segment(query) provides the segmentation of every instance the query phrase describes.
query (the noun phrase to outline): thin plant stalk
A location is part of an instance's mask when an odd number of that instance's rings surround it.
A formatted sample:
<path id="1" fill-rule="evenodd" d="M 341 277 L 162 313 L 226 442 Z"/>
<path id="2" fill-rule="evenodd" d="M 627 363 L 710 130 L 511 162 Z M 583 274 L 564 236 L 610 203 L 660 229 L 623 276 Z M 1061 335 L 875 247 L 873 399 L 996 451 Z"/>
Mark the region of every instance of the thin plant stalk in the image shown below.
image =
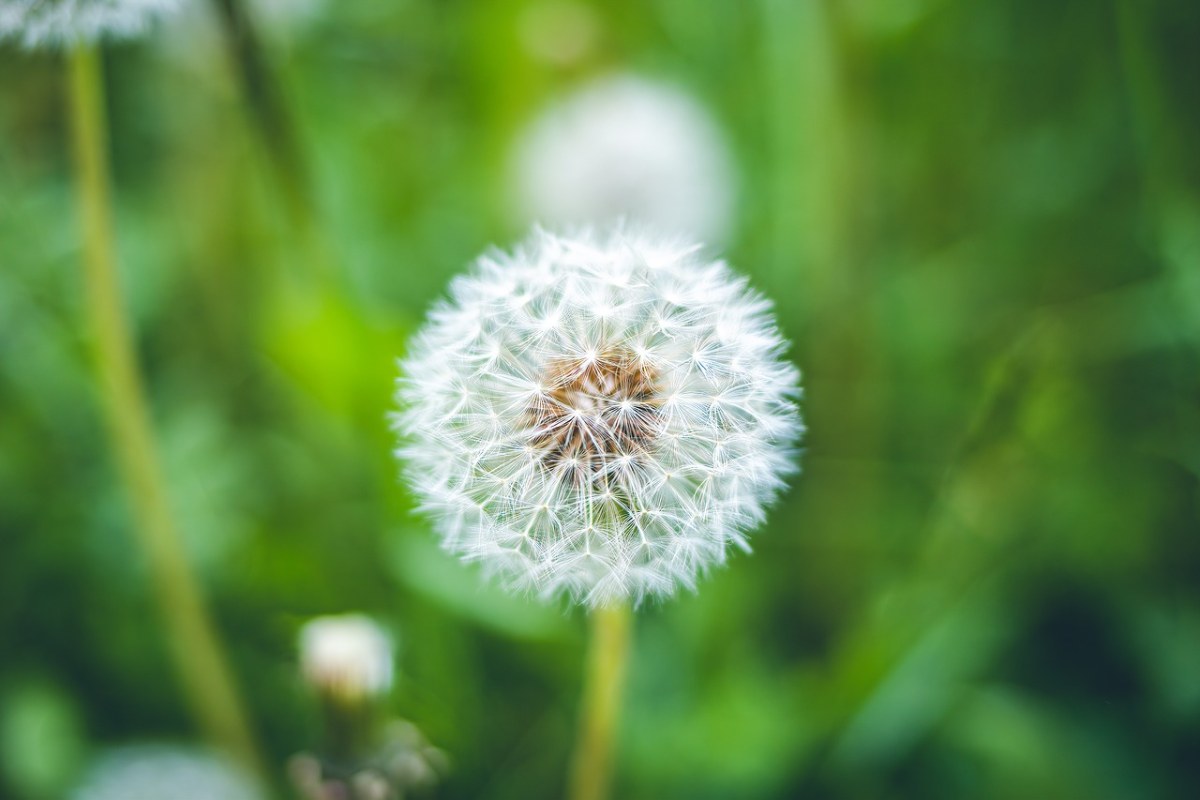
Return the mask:
<path id="1" fill-rule="evenodd" d="M 609 796 L 613 769 L 614 741 L 621 705 L 630 644 L 632 617 L 628 604 L 616 604 L 597 609 L 590 614 L 590 637 L 585 676 L 579 733 L 572 762 L 568 795 L 571 800 L 603 800 Z"/>
<path id="2" fill-rule="evenodd" d="M 258 751 L 198 585 L 190 569 L 169 506 L 166 486 L 157 456 L 133 341 L 118 282 L 109 187 L 106 126 L 100 56 L 94 45 L 78 45 L 69 54 L 69 99 L 79 210 L 82 225 L 85 303 L 99 386 L 112 448 L 131 503 L 137 541 L 145 554 L 169 644 L 191 711 L 208 737 L 261 775 Z"/>
<path id="3" fill-rule="evenodd" d="M 288 109 L 277 75 L 271 67 L 254 24 L 240 0 L 213 0 L 232 62 L 242 86 L 245 102 L 278 181 L 293 222 L 311 226 L 315 213 L 312 207 L 312 196 L 308 172 L 302 157 L 294 123 Z"/>
<path id="4" fill-rule="evenodd" d="M 332 247 L 321 227 L 309 166 L 304 158 L 301 139 L 278 72 L 268 54 L 252 17 L 247 11 L 243 0 L 212 0 L 220 21 L 230 60 L 240 82 L 245 106 L 271 168 L 287 214 L 291 237 L 297 244 L 296 249 L 308 270 L 307 274 L 289 276 L 295 288 L 310 292 L 329 288 L 335 273 Z"/>

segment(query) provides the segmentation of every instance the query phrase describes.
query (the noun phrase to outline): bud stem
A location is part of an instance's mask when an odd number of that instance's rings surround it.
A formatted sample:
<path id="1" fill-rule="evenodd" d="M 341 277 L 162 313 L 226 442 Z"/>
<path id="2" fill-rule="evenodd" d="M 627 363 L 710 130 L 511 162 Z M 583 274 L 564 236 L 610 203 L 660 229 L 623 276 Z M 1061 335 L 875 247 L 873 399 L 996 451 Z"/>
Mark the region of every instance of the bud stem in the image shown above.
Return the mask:
<path id="1" fill-rule="evenodd" d="M 631 613 L 627 604 L 615 604 L 596 609 L 590 615 L 590 637 L 578 738 L 572 763 L 568 796 L 573 800 L 603 800 L 608 797 L 612 777 L 613 743 L 620 708 L 630 641 Z"/>
<path id="2" fill-rule="evenodd" d="M 157 456 L 133 341 L 118 282 L 110 200 L 104 96 L 99 53 L 93 45 L 77 45 L 69 56 L 70 111 L 79 211 L 82 228 L 86 310 L 98 381 L 111 444 L 134 512 L 134 530 L 146 557 L 171 652 L 193 713 L 208 736 L 253 769 L 260 767 L 257 749 L 198 586 L 190 570 L 170 511 L 166 487 Z"/>

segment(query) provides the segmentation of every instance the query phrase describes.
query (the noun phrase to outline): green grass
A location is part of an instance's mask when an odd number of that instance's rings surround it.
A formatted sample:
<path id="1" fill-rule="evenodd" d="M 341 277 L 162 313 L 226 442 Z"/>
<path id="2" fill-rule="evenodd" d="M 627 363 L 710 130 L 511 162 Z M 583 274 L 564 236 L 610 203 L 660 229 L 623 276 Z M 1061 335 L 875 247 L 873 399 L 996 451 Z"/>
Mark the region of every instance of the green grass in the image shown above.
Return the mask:
<path id="1" fill-rule="evenodd" d="M 504 597 L 440 551 L 398 480 L 387 419 L 397 356 L 427 307 L 479 251 L 523 235 L 506 202 L 506 153 L 521 124 L 554 96 L 596 72 L 628 68 L 688 85 L 726 128 L 743 181 L 730 261 L 775 300 L 805 382 L 803 471 L 743 554 L 689 595 L 638 612 L 617 755 L 616 798 L 1167 798 L 1187 795 L 1200 761 L 1200 293 L 1200 105 L 1194 101 L 1200 14 L 1190 2 L 849 2 L 596 2 L 597 46 L 566 69 L 540 63 L 521 46 L 522 3 L 409 2 L 329 5 L 308 24 L 262 32 L 304 174 L 282 182 L 271 142 L 259 135 L 209 3 L 138 43 L 105 47 L 118 259 L 174 513 L 271 764 L 315 742 L 317 710 L 294 674 L 295 631 L 310 615 L 362 609 L 398 633 L 400 677 L 391 704 L 451 755 L 453 770 L 438 798 L 560 798 L 576 726 L 586 625 L 580 614 Z M 105 429 L 90 359 L 71 168 L 64 58 L 0 45 L 0 796 L 59 798 L 92 752 L 124 740 L 198 737 L 174 674 Z"/>

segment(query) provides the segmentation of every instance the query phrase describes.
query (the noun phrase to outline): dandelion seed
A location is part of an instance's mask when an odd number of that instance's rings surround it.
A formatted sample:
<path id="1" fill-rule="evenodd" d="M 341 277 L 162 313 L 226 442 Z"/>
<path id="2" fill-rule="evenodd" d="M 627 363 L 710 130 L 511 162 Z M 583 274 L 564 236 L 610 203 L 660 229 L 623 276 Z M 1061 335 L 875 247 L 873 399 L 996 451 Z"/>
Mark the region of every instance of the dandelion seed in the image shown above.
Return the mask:
<path id="1" fill-rule="evenodd" d="M 600 79 L 548 109 L 518 138 L 513 157 L 515 205 L 528 220 L 557 229 L 628 218 L 665 232 L 721 244 L 730 229 L 736 189 L 735 172 L 722 133 L 706 109 L 686 93 L 671 85 L 626 75 Z"/>
<path id="2" fill-rule="evenodd" d="M 68 46 L 107 38 L 128 38 L 142 33 L 155 19 L 174 11 L 180 4 L 180 0 L 0 0 L 0 39 L 19 39 L 26 48 L 46 46 Z"/>
<path id="3" fill-rule="evenodd" d="M 802 428 L 795 404 L 799 373 L 781 356 L 785 347 L 766 303 L 722 262 L 706 261 L 691 247 L 618 229 L 607 235 L 566 238 L 539 231 L 512 254 L 496 253 L 480 258 L 470 272 L 451 283 L 451 298 L 434 309 L 403 363 L 398 395 L 402 409 L 394 419 L 404 441 L 398 452 L 422 509 L 433 518 L 448 550 L 503 576 L 511 586 L 549 598 L 565 595 L 592 606 L 673 594 L 679 586 L 692 587 L 707 568 L 724 563 L 729 545 L 745 548 L 745 539 L 794 468 L 791 450 Z M 546 325 L 546 309 L 553 309 L 554 324 Z"/>
<path id="4" fill-rule="evenodd" d="M 363 615 L 349 614 L 314 618 L 303 626 L 300 636 L 300 653 L 301 669 L 305 679 L 319 691 L 343 700 L 352 701 L 387 692 L 391 688 L 393 677 L 392 639 L 373 621 Z"/>

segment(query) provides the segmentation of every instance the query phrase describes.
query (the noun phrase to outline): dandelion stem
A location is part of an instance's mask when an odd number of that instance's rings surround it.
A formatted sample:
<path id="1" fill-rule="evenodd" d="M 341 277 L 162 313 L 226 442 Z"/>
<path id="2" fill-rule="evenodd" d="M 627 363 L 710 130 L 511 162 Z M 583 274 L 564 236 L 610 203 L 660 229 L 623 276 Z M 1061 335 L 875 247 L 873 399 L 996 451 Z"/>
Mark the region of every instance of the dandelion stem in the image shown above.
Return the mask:
<path id="1" fill-rule="evenodd" d="M 192 712 L 207 735 L 255 770 L 260 766 L 257 750 L 198 586 L 190 570 L 169 507 L 165 483 L 158 463 L 132 337 L 119 288 L 110 204 L 103 88 L 99 53 L 93 46 L 81 45 L 72 49 L 69 68 L 70 106 L 79 209 L 82 224 L 85 301 L 100 390 L 112 447 L 134 511 L 134 529 L 148 563 L 156 596 L 163 615 L 168 642 Z"/>
<path id="2" fill-rule="evenodd" d="M 631 614 L 628 605 L 616 604 L 597 609 L 590 614 L 590 638 L 585 677 L 579 732 L 571 769 L 569 793 L 570 800 L 603 800 L 608 796 L 612 773 L 613 743 L 620 707 L 630 640 Z"/>

